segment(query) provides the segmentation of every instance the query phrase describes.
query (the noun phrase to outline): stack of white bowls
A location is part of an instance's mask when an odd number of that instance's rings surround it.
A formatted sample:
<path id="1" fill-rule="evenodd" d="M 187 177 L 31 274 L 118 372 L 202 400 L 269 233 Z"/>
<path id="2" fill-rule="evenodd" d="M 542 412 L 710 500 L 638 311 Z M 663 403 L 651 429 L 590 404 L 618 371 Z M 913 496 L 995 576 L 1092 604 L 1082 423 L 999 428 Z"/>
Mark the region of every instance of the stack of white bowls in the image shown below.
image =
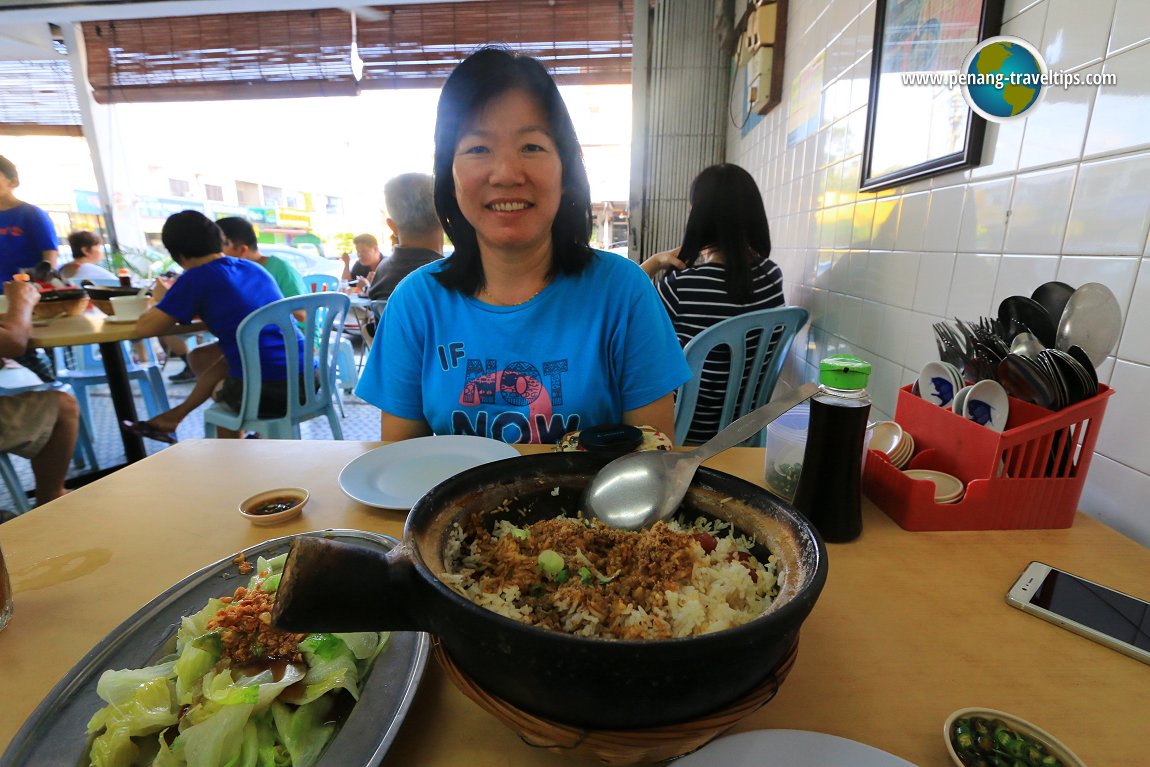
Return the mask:
<path id="1" fill-rule="evenodd" d="M 927 363 L 922 369 L 917 381 L 919 396 L 925 400 L 944 408 L 951 409 L 956 394 L 964 387 L 964 382 L 961 372 L 952 364 L 941 361 L 933 361 Z"/>
<path id="2" fill-rule="evenodd" d="M 906 475 L 914 479 L 931 481 L 935 486 L 935 495 L 934 500 L 936 504 L 952 504 L 958 502 L 963 496 L 965 488 L 963 482 L 952 475 L 939 471 L 924 469 L 904 470 Z"/>
<path id="3" fill-rule="evenodd" d="M 906 466 L 914 452 L 915 446 L 913 436 L 907 432 L 895 421 L 880 421 L 873 426 L 869 444 L 870 449 L 877 450 L 886 454 L 896 468 L 902 469 Z"/>

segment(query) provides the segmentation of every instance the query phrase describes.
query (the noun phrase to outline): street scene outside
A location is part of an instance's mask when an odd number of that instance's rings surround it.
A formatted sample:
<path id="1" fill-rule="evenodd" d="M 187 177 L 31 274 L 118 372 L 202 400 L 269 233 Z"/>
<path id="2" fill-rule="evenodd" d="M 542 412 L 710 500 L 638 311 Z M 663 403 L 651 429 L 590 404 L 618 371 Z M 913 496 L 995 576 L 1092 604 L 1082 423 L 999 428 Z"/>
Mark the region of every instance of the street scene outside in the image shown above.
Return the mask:
<path id="1" fill-rule="evenodd" d="M 356 97 L 130 104 L 103 108 L 97 116 L 106 144 L 101 157 L 108 179 L 116 239 L 133 272 L 144 278 L 170 267 L 158 235 L 166 216 L 191 207 L 213 218 L 239 215 L 254 222 L 261 242 L 290 246 L 314 258 L 331 259 L 352 251 L 351 238 L 364 232 L 377 237 L 385 254 L 389 251 L 383 188 L 387 179 L 404 172 L 431 172 L 437 88 L 365 92 Z M 620 250 L 626 245 L 631 129 L 631 89 L 629 85 L 568 86 L 561 89 L 578 131 L 589 175 L 596 218 L 592 246 Z M 89 144 L 84 138 L 45 136 L 0 136 L 0 153 L 17 163 L 21 176 L 20 197 L 49 211 L 62 242 L 71 230 L 105 230 Z"/>

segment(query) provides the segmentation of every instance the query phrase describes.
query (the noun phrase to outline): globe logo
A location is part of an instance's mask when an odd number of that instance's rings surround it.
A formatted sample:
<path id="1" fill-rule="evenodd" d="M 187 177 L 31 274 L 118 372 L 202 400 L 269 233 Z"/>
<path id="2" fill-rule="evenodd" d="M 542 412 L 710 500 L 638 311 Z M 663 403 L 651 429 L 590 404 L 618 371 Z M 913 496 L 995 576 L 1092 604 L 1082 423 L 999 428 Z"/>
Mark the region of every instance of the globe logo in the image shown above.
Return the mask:
<path id="1" fill-rule="evenodd" d="M 970 108 L 985 119 L 996 122 L 1004 122 L 1022 116 L 1039 102 L 1044 94 L 1048 69 L 1040 53 L 1029 43 L 1019 38 L 1008 36 L 996 36 L 983 41 L 974 48 L 963 63 L 964 80 L 962 92 Z"/>

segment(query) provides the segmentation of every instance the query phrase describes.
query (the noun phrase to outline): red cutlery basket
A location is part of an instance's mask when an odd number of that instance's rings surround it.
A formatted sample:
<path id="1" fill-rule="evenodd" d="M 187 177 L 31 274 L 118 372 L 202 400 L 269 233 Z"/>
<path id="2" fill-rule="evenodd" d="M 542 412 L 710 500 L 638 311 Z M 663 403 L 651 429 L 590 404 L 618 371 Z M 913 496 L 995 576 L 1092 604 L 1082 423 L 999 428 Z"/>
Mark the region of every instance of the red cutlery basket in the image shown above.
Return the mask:
<path id="1" fill-rule="evenodd" d="M 933 482 L 913 479 L 894 466 L 882 451 L 869 450 L 863 474 L 863 492 L 902 528 L 913 531 L 1048 528 L 1070 528 L 1076 512 L 1108 398 L 1114 393 L 1110 387 L 1099 383 L 1098 395 L 1055 412 L 1011 397 L 1007 428 L 1001 434 L 915 396 L 908 385 L 899 390 L 895 419 L 915 440 L 915 453 L 906 468 L 935 469 L 962 479 L 966 489 L 961 501 L 950 504 L 935 504 Z"/>

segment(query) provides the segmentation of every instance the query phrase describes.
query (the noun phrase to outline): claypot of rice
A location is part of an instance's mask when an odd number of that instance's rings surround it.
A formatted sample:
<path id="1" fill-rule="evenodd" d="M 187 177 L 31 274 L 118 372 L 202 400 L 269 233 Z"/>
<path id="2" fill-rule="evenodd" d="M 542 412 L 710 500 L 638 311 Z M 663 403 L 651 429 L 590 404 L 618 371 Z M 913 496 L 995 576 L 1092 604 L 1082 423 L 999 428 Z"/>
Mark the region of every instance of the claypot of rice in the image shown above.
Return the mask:
<path id="1" fill-rule="evenodd" d="M 686 519 L 702 516 L 731 523 L 756 542 L 753 556 L 765 561 L 768 552 L 776 557 L 780 592 L 762 614 L 734 627 L 700 635 L 652 640 L 585 637 L 525 624 L 478 605 L 451 588 L 440 576 L 451 569 L 453 530 L 477 513 L 485 527 L 504 517 L 520 525 L 578 511 L 582 492 L 606 459 L 591 453 L 555 453 L 524 456 L 483 465 L 452 477 L 428 492 L 413 508 L 405 526 L 403 542 L 385 556 L 350 545 L 314 538 L 300 538 L 285 567 L 273 622 L 293 631 L 423 630 L 435 634 L 457 665 L 484 689 L 523 710 L 559 722 L 596 729 L 631 729 L 667 725 L 700 717 L 744 696 L 770 673 L 789 650 L 826 581 L 826 550 L 819 536 L 801 515 L 768 491 L 736 477 L 705 468 L 699 470 L 683 503 Z"/>

